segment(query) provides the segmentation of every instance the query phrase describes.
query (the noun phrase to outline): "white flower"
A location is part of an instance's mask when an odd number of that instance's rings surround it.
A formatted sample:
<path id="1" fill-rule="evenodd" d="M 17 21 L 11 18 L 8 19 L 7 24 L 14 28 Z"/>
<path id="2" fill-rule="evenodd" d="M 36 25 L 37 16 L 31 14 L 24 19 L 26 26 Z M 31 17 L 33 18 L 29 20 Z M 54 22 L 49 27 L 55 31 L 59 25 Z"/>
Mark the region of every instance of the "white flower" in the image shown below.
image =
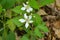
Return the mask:
<path id="1" fill-rule="evenodd" d="M 31 15 L 29 16 L 27 16 L 26 12 L 24 15 L 24 19 L 20 19 L 18 20 L 22 23 L 25 23 L 26 21 L 25 27 L 28 28 L 29 24 L 29 23 L 33 23 L 32 19 L 31 21 L 32 17 Z"/>
<path id="2" fill-rule="evenodd" d="M 21 10 L 25 10 L 29 13 L 34 9 L 32 8 L 28 5 L 26 5 L 24 2 L 23 5 L 24 7 L 21 8 Z M 28 4 L 28 2 L 26 3 Z"/>

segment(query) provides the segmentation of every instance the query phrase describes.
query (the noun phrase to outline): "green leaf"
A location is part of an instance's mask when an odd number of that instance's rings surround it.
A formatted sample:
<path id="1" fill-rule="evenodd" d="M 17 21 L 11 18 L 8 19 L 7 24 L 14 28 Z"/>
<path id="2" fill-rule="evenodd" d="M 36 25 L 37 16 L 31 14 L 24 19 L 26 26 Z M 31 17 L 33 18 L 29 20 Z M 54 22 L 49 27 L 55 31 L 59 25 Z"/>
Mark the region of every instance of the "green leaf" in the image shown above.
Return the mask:
<path id="1" fill-rule="evenodd" d="M 37 1 L 35 0 L 29 0 L 29 5 L 33 7 L 35 9 L 39 9 L 39 6 Z"/>
<path id="2" fill-rule="evenodd" d="M 0 0 L 1 3 L 2 0 Z"/>
<path id="3" fill-rule="evenodd" d="M 34 34 L 39 37 L 42 38 L 43 36 L 43 34 L 39 31 L 40 30 L 36 27 L 34 31 Z"/>
<path id="4" fill-rule="evenodd" d="M 2 6 L 0 4 L 0 14 L 2 11 Z"/>
<path id="5" fill-rule="evenodd" d="M 2 37 L 0 35 L 0 40 L 2 40 Z"/>
<path id="6" fill-rule="evenodd" d="M 21 7 L 23 6 L 16 6 L 16 7 L 12 9 L 12 11 L 18 14 L 22 14 L 22 12 Z"/>
<path id="7" fill-rule="evenodd" d="M 33 24 L 36 26 L 40 24 L 41 24 L 42 20 L 43 19 L 39 16 L 41 15 L 35 14 L 33 14 L 33 22 L 34 20 Z"/>
<path id="8" fill-rule="evenodd" d="M 29 40 L 29 38 L 25 35 L 20 39 L 23 40 Z"/>
<path id="9" fill-rule="evenodd" d="M 12 20 L 8 20 L 10 21 L 7 21 L 8 26 L 11 31 L 14 31 L 16 27 L 14 23 L 13 24 Z"/>
<path id="10" fill-rule="evenodd" d="M 7 29 L 4 29 L 3 33 L 2 34 L 2 40 L 7 40 Z"/>
<path id="11" fill-rule="evenodd" d="M 42 24 L 37 26 L 41 31 L 45 32 L 49 32 L 49 31 L 46 25 L 45 24 Z"/>
<path id="12" fill-rule="evenodd" d="M 5 17 L 10 18 L 12 18 L 12 11 L 11 10 L 7 10 L 5 13 Z"/>
<path id="13" fill-rule="evenodd" d="M 3 8 L 7 8 L 5 9 L 13 7 L 15 3 L 15 0 L 2 0 L 0 3 L 3 7 Z"/>
<path id="14" fill-rule="evenodd" d="M 16 40 L 15 33 L 11 32 L 7 35 L 7 40 Z"/>
<path id="15" fill-rule="evenodd" d="M 39 5 L 40 3 L 40 7 L 53 3 L 55 0 L 40 0 Z"/>
<path id="16" fill-rule="evenodd" d="M 12 19 L 14 24 L 18 26 L 16 27 L 21 27 L 23 24 L 18 20 L 21 18 L 17 17 Z M 20 17 L 21 17 L 21 16 L 20 15 Z"/>
<path id="17" fill-rule="evenodd" d="M 17 2 L 20 3 L 18 2 L 23 2 L 23 0 L 16 0 L 16 2 Z"/>
<path id="18" fill-rule="evenodd" d="M 16 2 L 21 3 L 25 2 L 27 0 L 16 0 Z"/>

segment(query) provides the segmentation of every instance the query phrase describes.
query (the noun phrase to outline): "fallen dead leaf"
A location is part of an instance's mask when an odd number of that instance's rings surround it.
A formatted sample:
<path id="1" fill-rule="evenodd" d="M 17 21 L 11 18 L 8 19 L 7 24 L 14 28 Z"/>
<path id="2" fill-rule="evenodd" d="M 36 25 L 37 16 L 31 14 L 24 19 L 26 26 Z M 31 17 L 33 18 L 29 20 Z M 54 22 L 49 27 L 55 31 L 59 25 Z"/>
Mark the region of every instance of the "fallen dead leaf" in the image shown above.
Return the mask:
<path id="1" fill-rule="evenodd" d="M 59 11 L 60 9 L 60 0 L 56 0 L 56 6 L 58 9 Z"/>
<path id="2" fill-rule="evenodd" d="M 46 25 L 48 28 L 49 26 L 49 22 L 47 20 Z"/>
<path id="3" fill-rule="evenodd" d="M 54 36 L 52 40 L 56 40 L 56 38 Z"/>
<path id="4" fill-rule="evenodd" d="M 44 40 L 44 38 L 40 39 L 38 40 Z"/>
<path id="5" fill-rule="evenodd" d="M 44 10 L 40 9 L 37 13 L 40 15 L 47 15 L 47 14 Z"/>
<path id="6" fill-rule="evenodd" d="M 56 35 L 57 35 L 58 38 L 60 38 L 60 29 L 53 28 L 53 30 L 54 30 Z"/>
<path id="7" fill-rule="evenodd" d="M 55 28 L 60 29 L 60 20 L 53 23 L 53 24 Z"/>

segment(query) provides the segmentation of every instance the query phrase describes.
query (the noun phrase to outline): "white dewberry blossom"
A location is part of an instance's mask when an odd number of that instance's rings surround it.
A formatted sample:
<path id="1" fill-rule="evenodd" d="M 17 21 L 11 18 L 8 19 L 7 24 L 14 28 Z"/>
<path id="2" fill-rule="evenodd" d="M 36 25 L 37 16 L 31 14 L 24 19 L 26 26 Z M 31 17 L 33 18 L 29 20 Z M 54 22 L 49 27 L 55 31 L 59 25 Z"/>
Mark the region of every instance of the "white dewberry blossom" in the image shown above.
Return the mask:
<path id="1" fill-rule="evenodd" d="M 23 5 L 24 7 L 21 8 L 21 10 L 27 10 L 25 11 L 29 13 L 34 9 L 28 5 L 27 6 L 24 2 Z M 29 3 L 27 2 L 26 2 L 27 4 Z"/>
<path id="2" fill-rule="evenodd" d="M 31 21 L 32 17 L 31 15 L 29 16 L 27 16 L 26 12 L 24 15 L 24 19 L 20 19 L 18 20 L 22 23 L 25 23 L 26 21 L 25 27 L 28 28 L 29 24 L 29 23 L 33 23 L 32 19 Z"/>

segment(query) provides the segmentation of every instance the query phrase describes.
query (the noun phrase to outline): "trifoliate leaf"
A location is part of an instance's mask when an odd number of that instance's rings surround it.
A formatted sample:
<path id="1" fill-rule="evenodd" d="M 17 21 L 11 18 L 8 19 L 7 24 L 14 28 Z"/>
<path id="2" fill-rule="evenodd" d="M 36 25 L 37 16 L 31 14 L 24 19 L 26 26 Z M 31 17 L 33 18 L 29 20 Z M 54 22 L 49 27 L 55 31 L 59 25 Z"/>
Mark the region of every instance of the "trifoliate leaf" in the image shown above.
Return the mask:
<path id="1" fill-rule="evenodd" d="M 45 24 L 42 24 L 37 26 L 41 31 L 45 32 L 49 32 L 49 31 Z"/>
<path id="2" fill-rule="evenodd" d="M 3 33 L 2 34 L 2 40 L 7 40 L 7 29 L 4 29 Z"/>
<path id="3" fill-rule="evenodd" d="M 43 36 L 43 34 L 39 31 L 40 30 L 36 27 L 34 31 L 34 34 L 39 37 L 42 38 Z"/>
<path id="4" fill-rule="evenodd" d="M 12 20 L 8 20 L 10 21 L 7 21 L 8 26 L 11 31 L 14 31 L 16 27 Z"/>
<path id="5" fill-rule="evenodd" d="M 25 35 L 20 39 L 23 40 L 29 40 L 29 38 Z"/>
<path id="6" fill-rule="evenodd" d="M 55 0 L 40 0 L 39 5 L 40 3 L 40 7 L 53 3 Z"/>
<path id="7" fill-rule="evenodd" d="M 18 14 L 22 14 L 23 11 L 21 9 L 22 6 L 16 6 L 16 7 L 12 9 L 12 11 Z"/>
<path id="8" fill-rule="evenodd" d="M 39 6 L 37 1 L 35 0 L 29 0 L 29 6 L 30 4 L 32 8 L 33 7 L 35 9 L 39 9 Z"/>
<path id="9" fill-rule="evenodd" d="M 17 27 L 19 27 L 23 25 L 19 20 L 21 18 L 17 17 L 15 18 L 12 19 L 12 20 L 15 25 L 17 25 Z"/>
<path id="10" fill-rule="evenodd" d="M 36 26 L 40 24 L 41 24 L 42 18 L 37 14 L 33 14 L 33 22 L 34 20 L 33 24 Z"/>
<path id="11" fill-rule="evenodd" d="M 16 40 L 15 33 L 11 32 L 7 35 L 7 40 Z"/>
<path id="12" fill-rule="evenodd" d="M 14 0 L 1 0 L 0 4 L 4 7 L 2 8 L 7 8 L 5 9 L 13 7 L 16 1 Z"/>

